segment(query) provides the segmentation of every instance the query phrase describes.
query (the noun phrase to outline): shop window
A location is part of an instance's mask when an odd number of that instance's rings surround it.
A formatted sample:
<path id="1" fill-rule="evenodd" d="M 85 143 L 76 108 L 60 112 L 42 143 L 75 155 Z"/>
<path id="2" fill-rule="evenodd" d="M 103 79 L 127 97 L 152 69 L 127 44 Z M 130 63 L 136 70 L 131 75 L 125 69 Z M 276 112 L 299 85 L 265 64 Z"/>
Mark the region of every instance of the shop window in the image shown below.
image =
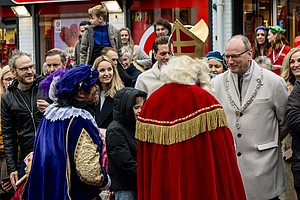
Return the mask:
<path id="1" fill-rule="evenodd" d="M 14 22 L 13 24 L 9 23 L 6 20 L 5 22 L 7 23 L 1 23 L 0 30 L 0 54 L 1 52 L 0 59 L 0 63 L 1 67 L 2 67 L 8 64 L 8 61 L 13 52 L 17 47 L 16 34 L 16 22 L 17 21 L 13 20 Z"/>
<path id="2" fill-rule="evenodd" d="M 198 21 L 198 11 L 197 7 L 191 7 L 189 8 L 171 8 L 165 9 L 143 10 L 136 10 L 132 11 L 132 33 L 135 44 L 138 44 L 143 47 L 146 53 L 148 53 L 151 51 L 153 42 L 155 39 L 155 35 L 154 30 L 152 26 L 158 18 L 162 18 L 167 20 L 171 23 L 174 23 L 177 18 L 182 24 L 187 25 L 195 25 Z"/>
<path id="3" fill-rule="evenodd" d="M 261 26 L 262 25 L 267 27 L 270 25 L 272 16 L 271 13 L 272 9 L 271 4 L 272 6 L 272 1 L 266 0 L 255 0 L 257 1 L 249 0 L 245 0 L 244 3 L 244 35 L 248 37 L 251 42 L 251 44 L 254 40 L 255 34 L 254 36 L 254 31 L 257 26 Z"/>
<path id="4" fill-rule="evenodd" d="M 300 2 L 297 0 L 290 1 L 292 0 L 288 1 L 287 1 L 285 9 L 287 10 L 285 20 L 286 18 L 287 28 L 287 37 L 290 43 L 290 46 L 293 47 L 294 38 L 299 35 L 300 35 Z"/>
<path id="5" fill-rule="evenodd" d="M 274 2 L 266 0 L 244 0 L 244 35 L 248 37 L 252 43 L 253 39 L 255 26 L 256 27 L 260 25 L 263 25 L 267 27 L 270 25 L 279 25 L 288 31 L 286 31 L 285 36 L 290 43 L 291 47 L 293 45 L 294 39 L 296 36 L 300 35 L 300 4 L 299 0 L 274 0 L 276 5 L 277 13 L 276 21 L 275 22 L 272 20 L 273 16 L 273 7 Z"/>

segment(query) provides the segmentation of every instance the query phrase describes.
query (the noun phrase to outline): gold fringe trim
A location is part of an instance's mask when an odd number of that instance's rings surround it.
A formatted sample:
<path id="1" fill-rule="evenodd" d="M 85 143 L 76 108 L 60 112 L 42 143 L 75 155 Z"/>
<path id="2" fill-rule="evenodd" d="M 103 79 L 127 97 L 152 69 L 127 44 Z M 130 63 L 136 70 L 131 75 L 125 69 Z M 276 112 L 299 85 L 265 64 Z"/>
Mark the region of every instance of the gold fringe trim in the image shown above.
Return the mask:
<path id="1" fill-rule="evenodd" d="M 153 124 L 142 122 L 138 120 L 136 126 L 136 138 L 141 141 L 159 144 L 165 145 L 169 145 L 185 141 L 194 137 L 201 133 L 208 131 L 214 130 L 219 127 L 229 126 L 228 125 L 227 119 L 223 108 L 216 108 L 216 109 L 206 112 L 200 114 L 196 111 L 199 115 L 197 115 L 192 118 L 174 125 L 167 125 L 170 123 L 164 124 L 166 125 Z"/>

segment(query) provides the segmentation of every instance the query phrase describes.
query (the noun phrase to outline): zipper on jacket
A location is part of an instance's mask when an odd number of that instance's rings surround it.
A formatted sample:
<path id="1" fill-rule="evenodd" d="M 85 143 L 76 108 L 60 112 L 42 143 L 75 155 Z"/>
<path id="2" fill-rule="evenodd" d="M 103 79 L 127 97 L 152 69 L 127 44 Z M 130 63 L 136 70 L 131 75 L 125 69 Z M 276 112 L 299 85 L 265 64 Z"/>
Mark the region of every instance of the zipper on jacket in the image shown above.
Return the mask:
<path id="1" fill-rule="evenodd" d="M 31 106 L 32 110 L 31 111 L 28 105 L 20 92 L 18 88 L 17 91 L 25 105 L 30 113 L 34 128 L 34 134 L 36 137 L 36 129 L 33 113 L 33 102 L 32 104 L 33 100 L 33 96 L 34 88 L 32 88 L 32 93 L 30 99 L 31 97 Z"/>

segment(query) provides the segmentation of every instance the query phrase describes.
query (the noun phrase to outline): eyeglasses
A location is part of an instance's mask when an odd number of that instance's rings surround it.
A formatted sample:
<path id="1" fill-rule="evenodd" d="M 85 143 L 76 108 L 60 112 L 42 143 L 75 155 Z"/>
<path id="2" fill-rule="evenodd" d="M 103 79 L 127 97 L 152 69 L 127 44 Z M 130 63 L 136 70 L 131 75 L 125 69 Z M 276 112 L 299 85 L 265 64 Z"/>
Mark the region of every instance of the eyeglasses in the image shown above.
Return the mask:
<path id="1" fill-rule="evenodd" d="M 14 67 L 17 69 L 21 71 L 21 72 L 25 72 L 29 71 L 29 69 L 33 71 L 35 67 L 35 65 L 30 65 L 32 66 L 17 68 L 19 67 Z"/>
<path id="2" fill-rule="evenodd" d="M 249 51 L 251 49 L 248 49 L 238 54 L 228 55 L 224 54 L 222 55 L 224 59 L 229 60 L 230 56 L 232 59 L 237 59 L 238 58 L 243 54 Z"/>

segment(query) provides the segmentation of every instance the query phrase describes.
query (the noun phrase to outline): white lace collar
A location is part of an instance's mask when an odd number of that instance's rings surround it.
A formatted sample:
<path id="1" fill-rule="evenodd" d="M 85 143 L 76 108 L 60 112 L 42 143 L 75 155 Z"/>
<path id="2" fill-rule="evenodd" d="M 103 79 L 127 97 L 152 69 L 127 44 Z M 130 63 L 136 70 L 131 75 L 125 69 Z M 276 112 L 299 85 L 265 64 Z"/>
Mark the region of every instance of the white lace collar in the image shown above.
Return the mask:
<path id="1" fill-rule="evenodd" d="M 96 126 L 94 127 L 98 127 L 92 115 L 87 111 L 83 109 L 76 108 L 71 106 L 67 107 L 54 107 L 58 104 L 57 103 L 53 103 L 46 109 L 44 114 L 46 118 L 47 119 L 51 121 L 62 120 L 68 119 L 74 116 L 77 117 L 79 116 L 85 119 L 92 121 L 92 123 Z"/>

